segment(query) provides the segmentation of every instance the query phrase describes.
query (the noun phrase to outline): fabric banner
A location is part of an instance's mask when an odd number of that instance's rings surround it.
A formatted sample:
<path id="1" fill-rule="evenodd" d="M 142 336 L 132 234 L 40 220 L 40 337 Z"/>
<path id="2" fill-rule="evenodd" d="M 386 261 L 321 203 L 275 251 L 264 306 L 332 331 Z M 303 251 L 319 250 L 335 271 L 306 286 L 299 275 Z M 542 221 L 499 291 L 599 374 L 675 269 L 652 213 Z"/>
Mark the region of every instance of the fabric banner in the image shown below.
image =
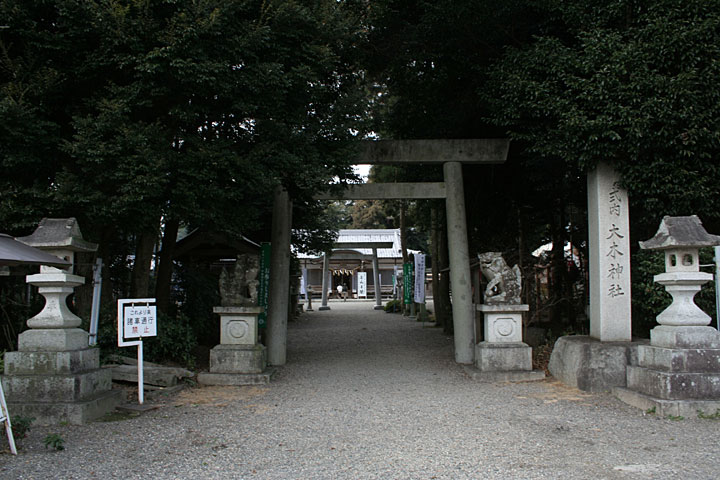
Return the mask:
<path id="1" fill-rule="evenodd" d="M 357 284 L 358 298 L 367 298 L 367 272 L 357 272 Z"/>
<path id="2" fill-rule="evenodd" d="M 413 282 L 412 278 L 413 274 L 413 263 L 404 263 L 403 266 L 403 290 L 404 304 L 408 305 L 413 302 Z"/>
<path id="3" fill-rule="evenodd" d="M 414 257 L 415 267 L 414 290 L 414 301 L 417 303 L 424 303 L 425 299 L 425 254 L 415 254 Z"/>
<path id="4" fill-rule="evenodd" d="M 302 269 L 302 274 L 300 278 L 300 294 L 304 296 L 307 292 L 306 291 L 306 280 L 308 273 L 307 267 Z"/>

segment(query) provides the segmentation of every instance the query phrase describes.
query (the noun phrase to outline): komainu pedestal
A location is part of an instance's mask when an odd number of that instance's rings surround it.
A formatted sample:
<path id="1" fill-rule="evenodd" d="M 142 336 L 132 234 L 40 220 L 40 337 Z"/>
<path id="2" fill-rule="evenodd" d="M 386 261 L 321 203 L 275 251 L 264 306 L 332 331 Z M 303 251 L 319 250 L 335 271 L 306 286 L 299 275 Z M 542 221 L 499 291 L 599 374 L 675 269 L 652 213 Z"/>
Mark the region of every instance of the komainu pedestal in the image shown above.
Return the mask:
<path id="1" fill-rule="evenodd" d="M 475 368 L 471 376 L 477 380 L 494 381 L 520 381 L 539 380 L 544 378 L 544 372 L 532 370 L 532 348 L 522 341 L 522 313 L 530 310 L 528 305 L 513 305 L 501 304 L 499 305 L 478 305 L 477 309 L 484 314 L 484 341 L 475 344 Z"/>
<path id="2" fill-rule="evenodd" d="M 266 347 L 258 343 L 258 316 L 262 311 L 263 307 L 215 307 L 214 312 L 220 315 L 221 329 L 221 343 L 213 348 L 210 352 L 210 362 L 209 371 L 198 374 L 199 383 L 207 385 L 248 385 L 269 383 L 272 372 L 267 369 L 267 354 Z"/>

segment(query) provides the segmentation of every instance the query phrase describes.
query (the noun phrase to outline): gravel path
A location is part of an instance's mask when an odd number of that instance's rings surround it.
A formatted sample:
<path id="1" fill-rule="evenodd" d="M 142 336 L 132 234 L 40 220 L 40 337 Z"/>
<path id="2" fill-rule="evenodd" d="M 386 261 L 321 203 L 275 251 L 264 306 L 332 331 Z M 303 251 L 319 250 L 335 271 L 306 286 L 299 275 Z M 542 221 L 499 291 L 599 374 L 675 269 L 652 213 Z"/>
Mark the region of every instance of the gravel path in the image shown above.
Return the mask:
<path id="1" fill-rule="evenodd" d="M 258 387 L 210 387 L 190 389 L 163 400 L 164 406 L 137 418 L 79 426 L 33 427 L 18 456 L 0 453 L 0 478 L 36 479 L 139 478 L 180 479 L 462 479 L 466 478 L 709 479 L 719 478 L 720 421 L 701 419 L 670 420 L 647 415 L 605 394 L 586 394 L 549 380 L 528 383 L 484 384 L 470 380 L 453 360 L 452 339 L 435 328 L 429 328 L 399 315 L 373 311 L 369 302 L 330 302 L 331 311 L 307 313 L 289 326 L 288 365 L 279 370 L 271 385 Z M 48 433 L 58 433 L 65 441 L 65 451 L 46 450 L 42 441 Z"/>

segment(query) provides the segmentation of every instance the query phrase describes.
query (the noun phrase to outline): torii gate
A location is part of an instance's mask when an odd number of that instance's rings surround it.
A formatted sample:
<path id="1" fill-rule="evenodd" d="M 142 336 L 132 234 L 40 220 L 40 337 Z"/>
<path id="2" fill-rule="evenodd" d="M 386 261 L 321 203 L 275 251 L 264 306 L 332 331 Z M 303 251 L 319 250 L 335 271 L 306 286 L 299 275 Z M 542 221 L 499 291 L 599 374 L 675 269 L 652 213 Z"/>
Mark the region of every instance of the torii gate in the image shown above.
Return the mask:
<path id="1" fill-rule="evenodd" d="M 382 199 L 445 199 L 446 208 L 454 332 L 455 360 L 461 364 L 472 364 L 474 359 L 474 314 L 472 300 L 462 166 L 464 163 L 477 164 L 500 164 L 505 162 L 509 148 L 509 139 L 469 139 L 465 140 L 389 140 L 365 142 L 363 148 L 353 164 L 443 164 L 444 182 L 422 183 L 364 184 L 352 185 L 339 195 L 325 194 L 315 198 L 328 200 L 341 199 L 353 200 Z M 285 365 L 286 361 L 290 253 L 291 203 L 287 191 L 278 185 L 274 193 L 274 202 L 271 239 L 272 244 L 270 288 L 267 333 L 268 363 L 275 366 Z"/>

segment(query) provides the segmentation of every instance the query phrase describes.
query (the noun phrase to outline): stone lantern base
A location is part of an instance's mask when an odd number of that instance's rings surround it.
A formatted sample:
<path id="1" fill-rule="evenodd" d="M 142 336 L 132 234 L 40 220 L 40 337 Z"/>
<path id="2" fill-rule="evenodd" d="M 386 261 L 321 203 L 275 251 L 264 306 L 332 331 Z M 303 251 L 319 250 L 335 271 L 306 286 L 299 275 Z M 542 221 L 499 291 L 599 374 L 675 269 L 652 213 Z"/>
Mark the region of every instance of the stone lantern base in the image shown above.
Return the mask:
<path id="1" fill-rule="evenodd" d="M 87 348 L 82 349 L 49 351 L 17 351 L 4 353 L 4 375 L 2 379 L 8 407 L 13 416 L 33 417 L 38 425 L 50 425 L 65 422 L 72 424 L 83 424 L 100 417 L 106 413 L 115 409 L 123 400 L 121 390 L 112 390 L 111 371 L 99 368 L 99 348 Z M 79 330 L 84 333 L 87 346 L 87 333 Z M 42 332 L 34 329 L 33 333 Z"/>
<path id="2" fill-rule="evenodd" d="M 701 412 L 705 414 L 715 414 L 720 408 L 720 333 L 713 328 L 705 326 L 661 326 L 652 329 L 650 345 L 638 345 L 638 365 L 627 367 L 627 388 L 617 388 L 613 391 L 622 400 L 629 404 L 645 410 L 651 410 L 661 416 L 671 415 L 675 416 L 696 417 Z"/>
<path id="3" fill-rule="evenodd" d="M 266 347 L 258 343 L 258 316 L 262 311 L 262 307 L 237 307 L 215 307 L 214 312 L 220 315 L 221 333 L 221 344 L 214 347 L 210 353 L 210 365 L 209 372 L 198 373 L 198 382 L 205 385 L 243 385 L 268 384 L 274 371 L 267 368 L 267 354 Z"/>

